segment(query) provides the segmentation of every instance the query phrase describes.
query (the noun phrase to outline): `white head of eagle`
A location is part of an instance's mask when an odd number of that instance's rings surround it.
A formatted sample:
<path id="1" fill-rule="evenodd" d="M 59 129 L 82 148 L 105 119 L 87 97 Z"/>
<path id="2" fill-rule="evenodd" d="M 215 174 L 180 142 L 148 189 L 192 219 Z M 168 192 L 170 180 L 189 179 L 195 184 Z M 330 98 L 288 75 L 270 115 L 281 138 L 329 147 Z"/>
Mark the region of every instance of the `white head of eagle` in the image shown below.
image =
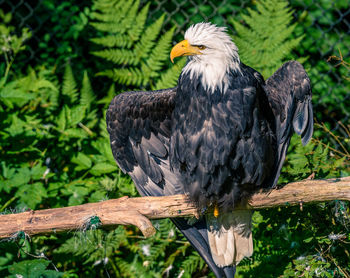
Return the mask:
<path id="1" fill-rule="evenodd" d="M 182 41 L 175 45 L 171 52 L 170 57 L 173 62 L 174 57 L 189 56 L 188 62 L 181 72 L 184 74 L 189 73 L 190 79 L 201 77 L 201 81 L 204 88 L 212 93 L 217 89 L 224 92 L 226 91 L 227 78 L 229 72 L 236 72 L 240 73 L 240 61 L 237 47 L 227 33 L 226 27 L 217 27 L 216 25 L 209 23 L 199 23 L 191 26 L 185 33 L 185 40 Z"/>

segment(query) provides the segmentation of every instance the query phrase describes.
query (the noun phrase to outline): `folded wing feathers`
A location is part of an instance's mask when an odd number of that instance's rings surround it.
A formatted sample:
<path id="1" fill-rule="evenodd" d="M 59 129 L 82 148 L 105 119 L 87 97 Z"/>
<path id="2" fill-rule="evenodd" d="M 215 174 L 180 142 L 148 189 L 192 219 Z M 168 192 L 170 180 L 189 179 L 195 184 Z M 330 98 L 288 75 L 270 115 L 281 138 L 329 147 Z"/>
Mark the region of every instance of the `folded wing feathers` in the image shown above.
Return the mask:
<path id="1" fill-rule="evenodd" d="M 303 144 L 306 145 L 311 138 L 313 131 L 313 112 L 311 100 L 311 86 L 309 78 L 303 66 L 298 61 L 289 61 L 283 65 L 266 81 L 265 90 L 275 118 L 276 128 L 276 136 L 278 147 L 277 151 L 278 157 L 274 172 L 266 183 L 267 187 L 276 186 L 286 154 L 293 130 L 300 136 Z"/>

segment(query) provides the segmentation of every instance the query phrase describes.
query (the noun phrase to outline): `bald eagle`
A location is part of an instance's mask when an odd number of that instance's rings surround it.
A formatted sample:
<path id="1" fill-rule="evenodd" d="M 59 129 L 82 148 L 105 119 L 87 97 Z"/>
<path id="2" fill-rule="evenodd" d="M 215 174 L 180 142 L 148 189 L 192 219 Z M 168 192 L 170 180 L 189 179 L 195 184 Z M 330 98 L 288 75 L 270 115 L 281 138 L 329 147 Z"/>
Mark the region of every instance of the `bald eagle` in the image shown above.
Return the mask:
<path id="1" fill-rule="evenodd" d="M 313 132 L 313 116 L 310 81 L 302 65 L 295 61 L 287 62 L 265 81 L 261 74 L 240 61 L 237 48 L 224 27 L 218 27 L 210 23 L 200 23 L 192 26 L 186 31 L 184 40 L 174 46 L 170 54 L 171 60 L 180 56 L 188 56 L 188 60 L 179 78 L 177 87 L 156 91 L 126 92 L 115 97 L 112 101 L 107 112 L 106 120 L 113 154 L 120 168 L 131 176 L 139 193 L 144 196 L 160 196 L 186 193 L 202 212 L 207 208 L 214 208 L 214 213 L 205 214 L 194 224 L 182 218 L 171 219 L 206 262 L 217 277 L 234 277 L 235 267 L 243 258 L 252 254 L 251 211 L 231 211 L 234 206 L 245 201 L 254 190 L 261 188 L 272 188 L 276 185 L 293 131 L 300 135 L 303 145 L 309 141 Z"/>

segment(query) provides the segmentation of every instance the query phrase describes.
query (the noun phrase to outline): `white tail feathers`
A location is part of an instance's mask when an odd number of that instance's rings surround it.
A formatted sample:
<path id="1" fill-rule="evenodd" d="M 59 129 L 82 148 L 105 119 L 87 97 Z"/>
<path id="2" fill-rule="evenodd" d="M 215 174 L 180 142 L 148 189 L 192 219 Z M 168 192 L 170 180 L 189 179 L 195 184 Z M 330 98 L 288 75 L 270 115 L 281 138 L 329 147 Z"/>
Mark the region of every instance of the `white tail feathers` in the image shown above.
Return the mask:
<path id="1" fill-rule="evenodd" d="M 236 265 L 245 257 L 251 256 L 253 252 L 253 245 L 251 229 L 251 225 L 252 211 L 248 210 L 243 210 L 241 211 L 236 211 L 220 215 L 216 218 L 212 215 L 206 215 L 206 220 L 207 224 L 209 245 L 214 262 L 220 267 L 232 265 Z"/>

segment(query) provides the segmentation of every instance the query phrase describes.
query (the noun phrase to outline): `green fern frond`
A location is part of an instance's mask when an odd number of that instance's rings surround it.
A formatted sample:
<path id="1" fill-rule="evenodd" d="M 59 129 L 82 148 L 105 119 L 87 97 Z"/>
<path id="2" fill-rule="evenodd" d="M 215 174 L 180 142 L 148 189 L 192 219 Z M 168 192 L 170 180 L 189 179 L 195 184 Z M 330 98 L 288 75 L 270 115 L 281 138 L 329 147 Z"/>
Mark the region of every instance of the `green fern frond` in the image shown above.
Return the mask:
<path id="1" fill-rule="evenodd" d="M 50 90 L 49 101 L 50 105 L 47 108 L 48 111 L 56 109 L 59 105 L 59 90 Z"/>
<path id="2" fill-rule="evenodd" d="M 107 233 L 101 230 L 94 230 L 88 231 L 84 233 L 79 232 L 77 235 L 69 239 L 58 248 L 54 253 L 65 254 L 72 254 L 81 257 L 85 259 L 85 263 L 98 261 L 110 256 L 118 249 L 120 245 L 127 245 L 127 237 L 126 230 L 120 226 L 114 231 Z"/>
<path id="3" fill-rule="evenodd" d="M 98 11 L 92 13 L 93 18 L 99 20 L 100 22 L 93 22 L 92 24 L 96 29 L 100 31 L 111 32 L 116 32 L 123 31 L 126 27 L 120 23 L 128 17 L 128 13 L 129 9 L 132 9 L 133 5 L 133 0 L 110 1 L 112 2 L 98 0 L 94 1 L 93 10 Z M 112 27 L 112 29 L 106 29 L 107 26 Z M 100 23 L 106 23 L 104 25 Z M 137 6 L 136 9 L 137 11 Z"/>
<path id="4" fill-rule="evenodd" d="M 163 80 L 161 84 L 170 83 L 174 83 L 168 80 L 178 80 L 178 71 L 176 67 L 173 71 L 167 70 L 169 63 L 169 55 L 171 43 L 175 28 L 172 28 L 163 35 L 159 35 L 166 15 L 163 15 L 150 25 L 145 26 L 150 3 L 146 4 L 139 12 L 138 9 L 140 3 L 139 0 L 119 0 L 118 5 L 114 2 L 109 4 L 104 0 L 95 0 L 93 17 L 95 21 L 90 24 L 100 32 L 109 32 L 104 36 L 92 39 L 90 40 L 103 48 L 97 51 L 92 52 L 92 54 L 115 64 L 114 69 L 107 69 L 97 74 L 112 79 L 119 84 L 128 85 L 132 86 L 132 88 L 142 86 L 145 88 L 153 88 L 157 84 L 159 80 Z M 170 77 L 172 73 L 176 76 Z"/>
<path id="5" fill-rule="evenodd" d="M 198 253 L 194 253 L 194 252 L 184 260 L 181 265 L 180 269 L 185 271 L 184 275 L 181 277 L 192 277 L 191 273 L 192 275 L 199 267 L 199 269 L 203 268 L 204 262 L 202 258 L 200 257 Z"/>
<path id="6" fill-rule="evenodd" d="M 299 37 L 299 38 L 289 41 L 282 43 L 280 47 L 278 48 L 276 48 L 276 51 L 274 52 L 275 58 L 281 61 L 289 54 L 291 53 L 293 49 L 294 49 L 299 45 L 301 40 L 302 40 L 302 37 Z"/>
<path id="7" fill-rule="evenodd" d="M 137 41 L 144 29 L 144 25 L 146 21 L 149 7 L 149 3 L 145 5 L 138 14 L 137 11 L 139 5 L 139 1 L 136 1 L 133 5 L 132 1 L 128 1 L 123 5 L 118 5 L 117 7 L 114 5 L 95 5 L 100 8 L 100 13 L 95 12 L 93 15 L 94 19 L 103 22 L 93 22 L 90 24 L 100 31 L 105 32 L 116 33 L 98 38 L 92 38 L 90 41 L 109 48 L 114 47 L 123 47 L 130 48 L 133 42 Z M 119 4 L 124 4 L 125 1 L 119 1 Z"/>
<path id="8" fill-rule="evenodd" d="M 163 15 L 155 22 L 146 29 L 139 42 L 135 45 L 134 52 L 136 56 L 136 58 L 139 62 L 142 58 L 147 58 L 149 53 L 151 49 L 155 44 L 156 43 L 155 41 L 159 33 L 164 20 L 165 15 Z"/>
<path id="9" fill-rule="evenodd" d="M 147 256 L 147 260 L 149 260 L 152 267 L 152 264 L 157 263 L 158 260 L 157 260 L 159 256 L 164 256 L 165 251 L 167 247 L 170 243 L 169 241 L 160 241 L 162 242 L 158 242 L 158 244 L 153 244 L 151 248 L 150 249 L 150 254 L 151 255 Z"/>
<path id="10" fill-rule="evenodd" d="M 94 55 L 104 59 L 108 61 L 110 61 L 118 65 L 128 64 L 135 65 L 136 65 L 139 61 L 138 57 L 135 57 L 135 55 L 134 51 L 126 49 L 119 49 L 113 48 L 111 49 L 105 49 L 105 50 L 90 52 Z"/>
<path id="11" fill-rule="evenodd" d="M 84 71 L 84 76 L 83 76 L 81 93 L 80 98 L 80 104 L 85 107 L 89 112 L 91 104 L 94 102 L 95 98 L 94 93 L 92 89 L 90 81 L 87 74 L 87 71 Z"/>
<path id="12" fill-rule="evenodd" d="M 57 119 L 57 127 L 59 131 L 64 131 L 62 139 L 67 140 L 70 138 L 85 138 L 88 136 L 93 136 L 94 134 L 93 130 L 99 121 L 95 104 L 95 96 L 90 83 L 87 72 L 85 71 L 80 89 L 78 90 L 71 68 L 68 64 L 65 70 L 61 92 L 63 98 L 60 101 L 64 103 L 63 107 L 59 108 L 59 115 Z"/>
<path id="13" fill-rule="evenodd" d="M 104 37 L 98 38 L 94 38 L 90 39 L 90 41 L 96 44 L 102 45 L 109 48 L 116 47 L 130 48 L 132 45 L 132 41 L 129 35 L 123 34 L 118 35 L 120 36 L 109 35 Z"/>
<path id="14" fill-rule="evenodd" d="M 164 220 L 159 220 L 153 221 L 157 224 L 155 224 L 157 231 L 157 238 L 163 240 L 169 238 L 169 234 L 170 230 L 174 230 L 175 229 L 175 225 L 168 219 L 162 219 Z"/>
<path id="15" fill-rule="evenodd" d="M 115 85 L 113 82 L 107 92 L 107 95 L 103 98 L 97 101 L 97 104 L 104 104 L 105 107 L 107 107 L 110 103 L 113 97 L 116 95 L 115 90 Z"/>
<path id="16" fill-rule="evenodd" d="M 109 139 L 109 134 L 106 127 L 106 123 L 104 121 L 100 121 L 99 126 L 99 131 L 100 129 L 99 135 L 107 139 Z M 105 112 L 104 115 L 106 114 Z"/>
<path id="17" fill-rule="evenodd" d="M 94 1 L 92 9 L 95 10 L 101 10 L 105 9 L 107 10 L 114 9 L 118 9 L 121 5 L 122 7 L 125 1 L 115 0 L 100 0 L 98 1 Z"/>
<path id="18" fill-rule="evenodd" d="M 121 21 L 121 25 L 125 28 L 124 29 L 123 31 L 126 33 L 128 29 L 132 29 L 131 28 L 136 21 L 138 20 L 137 18 L 138 14 L 137 14 L 140 1 L 138 0 L 136 0 L 130 8 L 131 9 L 125 9 L 124 11 L 120 11 L 127 16 Z M 133 2 L 131 1 L 130 1 L 131 3 Z"/>
<path id="19" fill-rule="evenodd" d="M 262 73 L 265 78 L 269 77 L 286 59 L 292 58 L 291 51 L 298 46 L 303 37 L 294 38 L 293 33 L 297 24 L 291 24 L 293 18 L 292 16 L 293 12 L 288 7 L 288 1 L 272 0 L 257 1 L 256 10 L 248 9 L 248 15 L 241 15 L 245 24 L 242 24 L 232 18 L 229 20 L 237 32 L 237 36 L 234 36 L 234 40 L 240 51 L 240 55 L 243 62 L 253 67 Z"/>
<path id="20" fill-rule="evenodd" d="M 139 14 L 137 13 L 139 5 L 139 0 L 134 2 L 131 0 L 121 1 L 116 5 L 100 5 L 102 1 L 96 1 L 94 7 L 100 12 L 95 12 L 92 14 L 93 18 L 101 22 L 91 22 L 91 25 L 96 29 L 103 32 L 115 33 L 119 36 L 120 35 L 128 35 L 128 30 L 135 29 L 135 22 L 138 22 Z M 127 36 L 123 36 L 129 40 L 134 40 L 133 37 Z"/>
<path id="21" fill-rule="evenodd" d="M 94 27 L 97 30 L 103 32 L 118 32 L 120 30 L 120 26 L 109 22 L 90 22 L 90 25 Z"/>
<path id="22" fill-rule="evenodd" d="M 98 30 L 104 32 L 118 33 L 122 34 L 126 32 L 131 27 L 137 16 L 137 11 L 139 4 L 137 0 L 134 4 L 132 0 L 125 1 L 121 1 L 118 5 L 103 5 L 105 6 L 97 5 L 95 8 L 99 10 L 99 12 L 95 12 L 91 15 L 96 19 L 101 22 L 93 22 L 90 24 Z M 99 1 L 95 1 L 98 3 Z"/>
<path id="23" fill-rule="evenodd" d="M 182 70 L 182 69 L 186 63 L 186 58 L 182 58 L 172 67 L 165 71 L 160 77 L 157 81 L 154 87 L 151 87 L 151 89 L 156 90 L 174 87 L 177 85 L 177 82 Z"/>
<path id="24" fill-rule="evenodd" d="M 137 41 L 142 33 L 144 29 L 144 25 L 145 25 L 149 8 L 150 3 L 147 3 L 142 9 L 138 15 L 137 16 L 137 21 L 136 19 L 133 25 L 128 32 L 128 36 L 133 40 L 131 41 Z"/>
<path id="25" fill-rule="evenodd" d="M 65 68 L 65 71 L 63 76 L 62 95 L 67 96 L 69 99 L 70 103 L 72 103 L 76 102 L 77 98 L 78 98 L 77 85 L 75 80 L 74 77 L 71 66 L 68 63 Z"/>
<path id="26" fill-rule="evenodd" d="M 127 68 L 119 68 L 111 70 L 107 70 L 97 74 L 100 76 L 105 76 L 121 84 L 132 85 L 139 86 L 145 83 L 147 83 L 141 70 L 135 67 L 131 67 Z"/>
<path id="27" fill-rule="evenodd" d="M 157 77 L 159 74 L 159 70 L 163 67 L 165 62 L 168 61 L 169 57 L 169 49 L 171 46 L 172 38 L 175 30 L 175 26 L 173 28 L 166 32 L 160 39 L 157 44 L 152 50 L 150 55 L 146 63 L 147 66 L 151 76 Z"/>
<path id="28" fill-rule="evenodd" d="M 130 266 L 129 262 L 128 262 L 125 260 L 121 258 L 117 257 L 115 260 L 117 265 L 120 270 L 120 272 L 125 273 L 127 273 L 129 277 L 130 277 L 133 272 Z"/>
<path id="29" fill-rule="evenodd" d="M 80 105 L 77 105 L 73 107 L 67 107 L 66 111 L 67 125 L 69 127 L 74 127 L 84 119 L 85 115 L 85 113 L 82 113 L 85 109 L 86 108 Z"/>
<path id="30" fill-rule="evenodd" d="M 138 256 L 136 255 L 130 263 L 127 259 L 116 258 L 116 264 L 120 270 L 121 275 L 117 277 L 122 277 L 141 278 L 145 278 L 162 277 L 156 273 L 152 271 L 149 271 L 149 273 L 145 272 L 145 268 L 142 263 L 138 260 Z"/>

